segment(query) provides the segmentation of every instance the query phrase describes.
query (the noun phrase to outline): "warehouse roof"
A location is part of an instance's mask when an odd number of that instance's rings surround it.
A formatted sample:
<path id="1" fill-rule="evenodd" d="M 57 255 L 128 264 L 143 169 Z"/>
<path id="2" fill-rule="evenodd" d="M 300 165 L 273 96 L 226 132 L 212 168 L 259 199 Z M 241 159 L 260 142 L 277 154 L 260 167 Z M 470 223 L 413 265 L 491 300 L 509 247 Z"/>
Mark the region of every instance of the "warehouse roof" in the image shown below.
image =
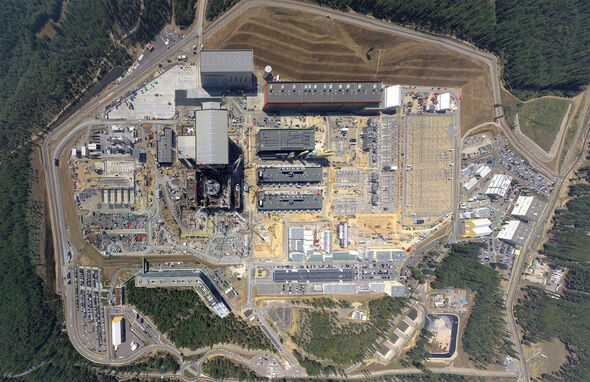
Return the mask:
<path id="1" fill-rule="evenodd" d="M 315 149 L 315 133 L 314 129 L 311 128 L 307 129 L 261 129 L 258 134 L 259 146 L 259 151 L 274 151 L 278 152 L 283 151 L 304 151 L 309 150 L 311 151 Z"/>
<path id="2" fill-rule="evenodd" d="M 384 87 L 380 81 L 359 81 L 355 82 L 267 82 L 266 87 L 265 98 L 266 104 L 302 103 L 321 104 L 357 103 L 362 104 L 370 103 L 379 104 L 381 103 Z"/>
<path id="3" fill-rule="evenodd" d="M 258 167 L 258 181 L 261 183 L 318 183 L 322 181 L 323 175 L 323 171 L 322 167 L 285 166 L 283 167 Z"/>
<path id="4" fill-rule="evenodd" d="M 202 50 L 200 54 L 200 73 L 206 73 L 233 72 L 253 72 L 253 50 L 249 49 L 250 50 Z"/>
<path id="5" fill-rule="evenodd" d="M 228 138 L 228 112 L 224 109 L 204 109 L 195 111 L 196 133 L 196 159 L 198 164 L 228 164 L 228 153 L 229 149 Z"/>
<path id="6" fill-rule="evenodd" d="M 545 203 L 539 200 L 533 196 L 520 195 L 517 200 L 511 214 L 514 216 L 526 221 L 537 221 L 544 208 Z"/>
<path id="7" fill-rule="evenodd" d="M 263 192 L 259 192 L 258 196 L 259 202 L 258 208 L 262 211 L 292 211 L 315 210 L 320 210 L 323 205 L 323 199 L 322 195 L 316 194 L 293 194 L 281 193 L 271 194 Z"/>

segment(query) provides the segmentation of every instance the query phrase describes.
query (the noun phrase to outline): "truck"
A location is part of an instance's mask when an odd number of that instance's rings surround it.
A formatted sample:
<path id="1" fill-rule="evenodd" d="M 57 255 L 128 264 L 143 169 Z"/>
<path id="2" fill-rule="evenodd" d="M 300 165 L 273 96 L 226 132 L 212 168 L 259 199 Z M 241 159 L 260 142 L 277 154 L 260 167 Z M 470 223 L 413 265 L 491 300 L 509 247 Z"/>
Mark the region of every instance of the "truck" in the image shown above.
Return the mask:
<path id="1" fill-rule="evenodd" d="M 148 43 L 146 46 L 146 49 L 151 52 L 154 50 L 154 45 L 152 43 Z"/>

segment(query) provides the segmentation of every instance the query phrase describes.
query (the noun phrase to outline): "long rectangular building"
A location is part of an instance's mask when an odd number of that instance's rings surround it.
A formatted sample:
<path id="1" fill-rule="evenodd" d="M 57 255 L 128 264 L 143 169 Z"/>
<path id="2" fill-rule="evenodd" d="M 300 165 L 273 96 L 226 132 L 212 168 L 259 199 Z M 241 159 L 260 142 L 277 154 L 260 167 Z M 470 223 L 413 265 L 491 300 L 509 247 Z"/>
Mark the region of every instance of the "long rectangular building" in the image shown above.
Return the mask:
<path id="1" fill-rule="evenodd" d="M 359 110 L 367 108 L 379 108 L 382 102 L 384 87 L 381 81 L 355 81 L 353 82 L 267 82 L 265 90 L 265 103 L 263 109 L 267 111 L 294 110 L 302 111 L 309 110 Z"/>
<path id="2" fill-rule="evenodd" d="M 288 154 L 293 153 L 296 155 L 306 152 L 310 152 L 315 150 L 315 130 L 311 128 L 307 129 L 261 129 L 258 133 L 258 153 L 261 157 L 278 156 L 282 154 Z"/>
<path id="3" fill-rule="evenodd" d="M 283 211 L 288 212 L 321 210 L 323 206 L 323 195 L 314 193 L 300 194 L 276 193 L 267 193 L 262 191 L 258 193 L 258 210 L 264 212 L 270 212 Z"/>
<path id="4" fill-rule="evenodd" d="M 314 183 L 321 183 L 323 178 L 323 171 L 322 167 L 287 166 L 281 167 L 258 167 L 257 171 L 258 173 L 258 184 L 262 185 L 265 184 L 290 184 L 299 183 L 297 184 L 305 183 L 309 184 Z"/>
<path id="5" fill-rule="evenodd" d="M 351 267 L 346 269 L 317 269 L 296 271 L 276 270 L 273 273 L 273 282 L 280 282 L 291 281 L 296 282 L 320 282 L 343 281 L 352 281 L 354 278 L 354 271 Z"/>

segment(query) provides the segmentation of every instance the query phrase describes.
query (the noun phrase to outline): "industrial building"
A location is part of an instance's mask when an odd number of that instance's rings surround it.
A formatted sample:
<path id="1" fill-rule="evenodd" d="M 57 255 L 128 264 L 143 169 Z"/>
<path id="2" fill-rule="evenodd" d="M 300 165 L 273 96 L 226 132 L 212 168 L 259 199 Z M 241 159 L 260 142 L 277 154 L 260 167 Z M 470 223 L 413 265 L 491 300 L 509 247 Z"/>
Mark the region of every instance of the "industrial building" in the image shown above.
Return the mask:
<path id="1" fill-rule="evenodd" d="M 246 89 L 252 86 L 252 82 L 254 66 L 253 61 L 253 51 L 251 50 L 202 50 L 200 53 L 200 70 L 201 86 L 204 88 Z"/>
<path id="2" fill-rule="evenodd" d="M 140 272 L 135 277 L 135 286 L 151 288 L 156 287 L 192 287 L 206 303 L 209 307 L 212 310 L 222 318 L 226 316 L 230 313 L 231 309 L 222 295 L 208 277 L 199 268 L 188 270 L 178 270 L 154 272 Z"/>
<path id="3" fill-rule="evenodd" d="M 383 282 L 384 288 L 384 293 L 385 293 L 390 296 L 395 297 L 404 297 L 408 294 L 406 286 L 397 281 L 385 281 Z"/>
<path id="4" fill-rule="evenodd" d="M 476 219 L 469 219 L 465 220 L 465 232 L 461 237 L 468 237 L 475 238 L 487 236 L 491 234 L 492 230 L 490 229 L 491 221 L 486 218 L 478 218 Z"/>
<path id="5" fill-rule="evenodd" d="M 258 156 L 265 157 L 295 156 L 310 152 L 315 149 L 315 130 L 311 128 L 307 129 L 261 129 L 258 133 Z"/>
<path id="6" fill-rule="evenodd" d="M 281 167 L 257 167 L 258 179 L 258 184 L 261 185 L 284 184 L 310 184 L 321 183 L 323 178 L 323 168 L 318 166 L 314 167 L 294 166 L 283 166 Z"/>
<path id="7" fill-rule="evenodd" d="M 513 208 L 511 215 L 520 219 L 526 222 L 534 221 L 538 220 L 545 207 L 545 203 L 539 200 L 533 196 L 520 195 L 517 199 Z"/>
<path id="8" fill-rule="evenodd" d="M 273 271 L 272 279 L 275 282 L 281 283 L 286 282 L 322 282 L 345 281 L 354 281 L 354 270 L 350 267 L 345 269 L 315 269 L 298 271 L 297 269 L 291 270 L 285 270 L 281 269 Z"/>
<path id="9" fill-rule="evenodd" d="M 228 164 L 229 151 L 228 130 L 228 110 L 222 109 L 220 104 L 215 102 L 205 102 L 201 109 L 195 110 L 195 136 L 178 136 L 177 145 L 179 159 L 196 161 L 196 166 L 223 166 Z"/>
<path id="10" fill-rule="evenodd" d="M 497 198 L 504 197 L 508 190 L 513 179 L 511 176 L 504 174 L 495 174 L 492 179 L 486 191 L 486 195 L 493 198 Z"/>
<path id="11" fill-rule="evenodd" d="M 435 109 L 438 112 L 444 112 L 449 109 L 451 108 L 451 97 L 450 93 L 443 93 L 438 95 L 436 104 Z"/>
<path id="12" fill-rule="evenodd" d="M 396 85 L 394 86 L 389 86 L 385 88 L 383 104 L 383 112 L 395 112 L 401 106 L 402 102 L 402 96 L 401 85 Z"/>
<path id="13" fill-rule="evenodd" d="M 120 345 L 124 342 L 124 325 L 125 325 L 123 316 L 114 316 L 112 319 L 112 327 L 111 331 L 112 335 L 112 344 L 116 351 Z"/>
<path id="14" fill-rule="evenodd" d="M 267 82 L 265 90 L 265 103 L 263 109 L 267 111 L 294 110 L 300 111 L 309 110 L 361 110 L 367 108 L 380 108 L 383 96 L 384 86 L 381 81 L 358 81 L 356 82 Z"/>
<path id="15" fill-rule="evenodd" d="M 323 205 L 323 195 L 315 193 L 299 194 L 275 193 L 267 193 L 261 190 L 258 194 L 258 210 L 262 212 L 275 212 L 280 211 L 289 212 L 322 210 Z"/>
<path id="16" fill-rule="evenodd" d="M 173 131 L 167 127 L 163 129 L 163 134 L 157 136 L 157 160 L 158 164 L 164 165 L 168 165 L 172 164 L 173 160 L 172 148 L 173 146 Z"/>
<path id="17" fill-rule="evenodd" d="M 498 234 L 497 238 L 509 244 L 516 245 L 523 245 L 531 230 L 531 226 L 529 224 L 522 222 L 518 220 L 510 220 L 503 225 L 501 230 Z"/>

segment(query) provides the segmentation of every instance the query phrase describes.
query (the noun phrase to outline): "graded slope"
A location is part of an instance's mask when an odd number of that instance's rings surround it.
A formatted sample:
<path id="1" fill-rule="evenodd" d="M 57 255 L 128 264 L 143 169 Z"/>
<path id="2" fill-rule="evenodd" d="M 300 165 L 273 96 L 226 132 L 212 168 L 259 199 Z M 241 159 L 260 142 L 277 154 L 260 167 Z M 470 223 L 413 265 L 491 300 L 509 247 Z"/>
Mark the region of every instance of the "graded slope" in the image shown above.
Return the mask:
<path id="1" fill-rule="evenodd" d="M 271 64 L 275 73 L 291 80 L 382 80 L 388 84 L 397 84 L 442 87 L 459 87 L 462 93 L 461 114 L 461 126 L 463 131 L 484 122 L 493 120 L 493 104 L 488 67 L 483 63 L 471 58 L 434 45 L 391 34 L 371 31 L 314 14 L 273 8 L 252 7 L 205 40 L 205 48 L 226 49 L 254 48 L 255 65 L 260 68 Z"/>

